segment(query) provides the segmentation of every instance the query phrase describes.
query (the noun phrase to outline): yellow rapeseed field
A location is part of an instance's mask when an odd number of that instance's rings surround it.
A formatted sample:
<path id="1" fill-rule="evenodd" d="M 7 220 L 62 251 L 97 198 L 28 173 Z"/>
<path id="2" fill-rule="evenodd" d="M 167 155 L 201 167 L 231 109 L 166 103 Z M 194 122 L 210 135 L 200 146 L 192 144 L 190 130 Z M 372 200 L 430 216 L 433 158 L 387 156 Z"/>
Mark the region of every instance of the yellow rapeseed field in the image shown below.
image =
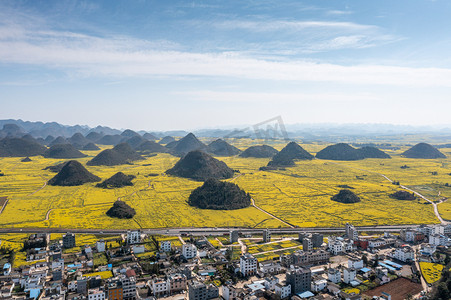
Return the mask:
<path id="1" fill-rule="evenodd" d="M 440 264 L 425 262 L 420 262 L 420 268 L 423 276 L 427 283 L 431 284 L 439 280 L 441 276 L 444 266 Z"/>
<path id="2" fill-rule="evenodd" d="M 44 184 L 56 174 L 43 168 L 66 161 L 61 159 L 47 159 L 40 156 L 31 158 L 32 162 L 20 163 L 21 158 L 0 158 L 0 169 L 6 176 L 0 177 L 0 196 L 6 196 L 10 199 L 0 218 L 0 227 L 105 228 L 126 229 L 130 228 L 183 227 L 195 226 L 201 227 L 242 226 L 265 228 L 270 227 L 281 227 L 286 225 L 254 207 L 229 211 L 203 210 L 188 206 L 187 201 L 191 191 L 203 183 L 165 175 L 165 171 L 173 166 L 180 159 L 168 154 L 159 154 L 131 164 L 111 167 L 99 166 L 86 166 L 86 162 L 100 151 L 85 151 L 89 156 L 78 160 L 91 172 L 104 180 L 119 171 L 136 176 L 134 186 L 117 189 L 99 189 L 92 183 L 74 187 L 57 187 Z M 251 194 L 257 206 L 296 226 L 341 226 L 348 221 L 358 225 L 432 223 L 438 223 L 431 205 L 424 204 L 424 200 L 406 201 L 392 200 L 388 195 L 399 189 L 379 174 L 383 174 L 435 200 L 451 196 L 451 187 L 446 187 L 444 183 L 451 182 L 451 159 L 431 160 L 406 159 L 398 156 L 405 148 L 395 151 L 388 151 L 394 158 L 385 160 L 376 159 L 348 162 L 339 162 L 319 160 L 297 162 L 295 167 L 274 171 L 259 171 L 260 167 L 266 165 L 270 159 L 230 157 L 217 157 L 234 169 L 239 169 L 241 174 L 230 180 Z M 117 199 L 121 199 L 136 209 L 137 213 L 133 219 L 125 220 L 109 218 L 105 213 Z M 340 204 L 329 199 L 341 189 L 340 185 L 349 185 L 363 200 L 355 204 Z M 230 139 L 231 143 L 242 149 L 254 144 L 269 144 L 280 150 L 287 142 L 277 140 L 269 142 L 246 139 Z M 438 205 L 443 217 L 451 219 L 451 204 L 446 201 Z M 327 146 L 320 144 L 304 144 L 303 148 L 314 153 Z M 451 158 L 450 149 L 441 149 Z M 404 164 L 410 168 L 401 169 Z"/>

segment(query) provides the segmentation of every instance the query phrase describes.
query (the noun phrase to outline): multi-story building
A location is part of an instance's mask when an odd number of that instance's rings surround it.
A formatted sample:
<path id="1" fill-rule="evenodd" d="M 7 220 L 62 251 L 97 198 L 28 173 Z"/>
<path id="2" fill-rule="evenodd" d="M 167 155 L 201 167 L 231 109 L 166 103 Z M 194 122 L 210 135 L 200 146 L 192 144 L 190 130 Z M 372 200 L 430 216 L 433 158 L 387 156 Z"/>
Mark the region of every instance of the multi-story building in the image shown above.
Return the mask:
<path id="1" fill-rule="evenodd" d="M 110 280 L 107 285 L 108 292 L 108 296 L 107 294 L 109 300 L 123 300 L 123 291 L 121 282 L 116 280 Z"/>
<path id="2" fill-rule="evenodd" d="M 222 286 L 222 297 L 226 300 L 237 300 L 238 298 L 239 292 L 243 289 L 239 289 L 232 285 L 230 285 L 226 284 Z"/>
<path id="3" fill-rule="evenodd" d="M 105 241 L 102 239 L 100 239 L 100 240 L 96 242 L 96 248 L 98 252 L 104 252 L 105 250 Z"/>
<path id="4" fill-rule="evenodd" d="M 390 245 L 394 245 L 396 241 L 396 239 L 392 238 L 378 238 L 374 239 L 370 239 L 368 242 L 368 247 L 371 248 L 380 248 L 385 247 Z"/>
<path id="5" fill-rule="evenodd" d="M 421 244 L 421 248 L 420 252 L 425 255 L 432 256 L 436 251 L 436 245 L 430 244 L 423 244 L 422 246 Z"/>
<path id="6" fill-rule="evenodd" d="M 277 283 L 279 283 L 279 279 L 275 276 L 270 276 L 272 277 L 265 277 L 264 284 L 265 288 L 270 291 L 274 290 Z"/>
<path id="7" fill-rule="evenodd" d="M 344 252 L 345 251 L 344 247 L 344 243 L 341 241 L 337 240 L 333 240 L 329 242 L 328 246 L 329 250 L 333 255 L 337 255 Z"/>
<path id="8" fill-rule="evenodd" d="M 256 274 L 257 268 L 257 259 L 252 255 L 248 253 L 240 257 L 240 271 L 243 276 L 247 276 Z"/>
<path id="9" fill-rule="evenodd" d="M 313 244 L 313 248 L 317 248 L 321 247 L 324 241 L 323 235 L 319 233 L 313 233 L 311 239 Z"/>
<path id="10" fill-rule="evenodd" d="M 239 235 L 239 231 L 235 230 L 231 231 L 230 230 L 230 234 L 229 238 L 231 239 L 229 239 L 231 244 L 238 242 Z"/>
<path id="11" fill-rule="evenodd" d="M 52 270 L 52 280 L 54 281 L 58 281 L 63 279 L 64 271 L 64 267 L 62 268 L 63 267 L 59 267 Z"/>
<path id="12" fill-rule="evenodd" d="M 175 294 L 180 292 L 186 289 L 187 281 L 187 279 L 185 275 L 176 273 L 178 274 L 172 274 L 168 276 L 169 286 L 169 290 L 170 294 Z"/>
<path id="13" fill-rule="evenodd" d="M 406 242 L 414 242 L 415 240 L 415 231 L 410 229 L 401 229 L 400 234 L 401 241 L 402 240 Z"/>
<path id="14" fill-rule="evenodd" d="M 439 234 L 431 234 L 433 235 L 429 235 L 429 244 L 432 244 L 438 246 L 445 246 L 447 243 L 448 239 L 445 235 Z"/>
<path id="15" fill-rule="evenodd" d="M 136 289 L 136 281 L 135 277 L 129 277 L 124 275 L 120 275 L 119 274 L 118 279 L 121 283 L 123 292 L 123 299 L 133 300 L 137 298 Z"/>
<path id="16" fill-rule="evenodd" d="M 410 261 L 414 261 L 414 255 L 415 255 L 414 251 L 411 247 L 405 246 L 404 247 L 395 249 L 392 253 L 392 257 L 398 260 L 405 262 Z"/>
<path id="17" fill-rule="evenodd" d="M 346 237 L 350 239 L 355 241 L 358 240 L 358 232 L 352 224 L 346 223 L 346 229 L 345 227 L 346 233 Z"/>
<path id="18" fill-rule="evenodd" d="M 132 231 L 128 230 L 126 236 L 126 240 L 127 244 L 131 244 L 140 243 L 141 241 L 141 232 L 138 230 L 134 230 Z"/>
<path id="19" fill-rule="evenodd" d="M 286 283 L 291 285 L 291 292 L 292 294 L 296 294 L 301 293 L 306 291 L 310 291 L 311 285 L 311 273 L 310 269 L 302 267 L 292 266 L 288 271 L 286 274 Z"/>
<path id="20" fill-rule="evenodd" d="M 197 251 L 197 247 L 195 245 L 188 243 L 184 244 L 183 243 L 182 250 L 182 254 L 186 259 L 190 259 L 196 257 L 198 253 Z"/>
<path id="21" fill-rule="evenodd" d="M 340 283 L 341 281 L 341 274 L 340 270 L 334 268 L 330 268 L 328 271 L 328 280 L 334 283 Z"/>
<path id="22" fill-rule="evenodd" d="M 300 242 L 302 243 L 304 238 L 311 236 L 307 233 L 303 232 L 302 232 L 298 234 L 298 238 L 299 242 Z"/>
<path id="23" fill-rule="evenodd" d="M 77 281 L 77 293 L 81 294 L 86 295 L 88 291 L 88 279 L 85 277 L 81 278 L 78 278 Z"/>
<path id="24" fill-rule="evenodd" d="M 326 288 L 327 286 L 327 280 L 325 279 L 318 279 L 320 280 L 316 280 L 312 281 L 311 286 L 311 290 L 314 292 L 318 292 Z"/>
<path id="25" fill-rule="evenodd" d="M 62 241 L 63 239 L 63 247 L 67 249 L 70 248 L 72 248 L 76 246 L 76 241 L 75 234 L 71 233 L 67 233 L 63 236 Z"/>
<path id="26" fill-rule="evenodd" d="M 281 283 L 277 283 L 275 286 L 275 293 L 280 299 L 284 299 L 289 297 L 291 294 L 291 285 L 286 283 L 287 282 L 283 282 Z"/>
<path id="27" fill-rule="evenodd" d="M 281 263 L 273 262 L 267 262 L 263 263 L 260 263 L 258 268 L 257 272 L 259 276 L 264 277 L 268 275 L 273 275 L 278 274 L 282 272 L 282 266 L 279 264 Z"/>
<path id="28" fill-rule="evenodd" d="M 271 234 L 269 230 L 268 229 L 264 229 L 266 230 L 263 230 L 263 242 L 266 243 L 270 242 L 271 240 Z"/>
<path id="29" fill-rule="evenodd" d="M 207 299 L 215 299 L 219 297 L 219 289 L 216 285 L 212 284 L 210 284 L 206 286 L 207 292 Z"/>
<path id="30" fill-rule="evenodd" d="M 355 279 L 356 275 L 356 269 L 352 268 L 346 268 L 346 266 L 343 270 L 343 281 L 347 284 L 348 284 Z"/>
<path id="31" fill-rule="evenodd" d="M 162 278 L 154 278 L 148 284 L 150 287 L 154 296 L 157 297 L 165 296 L 170 294 L 170 281 Z"/>
<path id="32" fill-rule="evenodd" d="M 303 242 L 303 250 L 306 251 L 311 251 L 313 248 L 313 243 L 311 239 L 309 238 L 304 238 L 302 244 Z"/>
<path id="33" fill-rule="evenodd" d="M 206 300 L 208 299 L 207 294 L 207 288 L 205 284 L 197 281 L 194 281 L 187 286 L 189 286 L 188 291 L 189 300 Z"/>
<path id="34" fill-rule="evenodd" d="M 448 236 L 451 235 L 451 224 L 448 224 L 444 226 L 444 234 Z"/>
<path id="35" fill-rule="evenodd" d="M 299 250 L 289 255 L 282 255 L 280 258 L 281 263 L 286 267 L 293 265 L 298 266 L 308 266 L 328 263 L 330 258 L 330 253 L 326 251 L 322 250 L 318 250 L 307 252 Z"/>
<path id="36" fill-rule="evenodd" d="M 88 300 L 105 300 L 106 298 L 106 296 L 104 290 L 99 288 L 95 288 L 97 289 L 89 289 L 88 292 Z"/>
<path id="37" fill-rule="evenodd" d="M 170 252 L 171 250 L 171 241 L 162 241 L 160 244 L 160 251 L 165 252 Z"/>
<path id="38" fill-rule="evenodd" d="M 354 257 L 350 257 L 348 260 L 348 268 L 353 268 L 359 270 L 363 268 L 364 266 L 363 260 L 360 258 Z"/>

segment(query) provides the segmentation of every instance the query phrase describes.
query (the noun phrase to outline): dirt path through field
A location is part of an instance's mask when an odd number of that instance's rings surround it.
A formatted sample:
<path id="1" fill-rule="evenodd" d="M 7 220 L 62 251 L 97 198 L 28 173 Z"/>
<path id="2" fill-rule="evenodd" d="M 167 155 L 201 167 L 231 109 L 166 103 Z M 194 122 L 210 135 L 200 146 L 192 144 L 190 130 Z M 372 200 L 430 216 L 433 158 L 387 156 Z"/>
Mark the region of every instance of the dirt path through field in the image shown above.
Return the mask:
<path id="1" fill-rule="evenodd" d="M 293 225 L 285 221 L 284 221 L 278 217 L 272 214 L 261 208 L 256 205 L 254 200 L 255 199 L 251 198 L 251 205 L 257 209 L 264 213 L 281 222 L 291 228 L 296 228 Z"/>
<path id="2" fill-rule="evenodd" d="M 9 200 L 8 197 L 0 197 L 0 198 L 4 198 L 4 201 L 6 202 L 4 202 L 0 211 L 0 214 L 3 213 L 4 210 Z"/>
<path id="3" fill-rule="evenodd" d="M 42 190 L 44 188 L 45 188 L 48 182 L 49 181 L 45 181 L 44 185 L 35 191 L 28 195 L 26 196 L 31 196 Z"/>

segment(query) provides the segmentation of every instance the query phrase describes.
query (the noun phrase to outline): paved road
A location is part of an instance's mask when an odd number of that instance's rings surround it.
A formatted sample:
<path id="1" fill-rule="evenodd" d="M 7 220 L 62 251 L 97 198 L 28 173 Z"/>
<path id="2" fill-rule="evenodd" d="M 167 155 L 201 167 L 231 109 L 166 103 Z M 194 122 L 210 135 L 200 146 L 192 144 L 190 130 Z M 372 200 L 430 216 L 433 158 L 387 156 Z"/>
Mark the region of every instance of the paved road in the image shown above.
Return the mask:
<path id="1" fill-rule="evenodd" d="M 228 234 L 233 230 L 237 230 L 244 234 L 261 234 L 263 229 L 258 229 L 242 227 L 211 228 L 213 227 L 197 228 L 186 227 L 184 228 L 156 228 L 140 229 L 143 233 L 151 235 L 169 235 L 176 236 L 184 234 L 190 234 L 198 236 L 207 235 L 221 235 Z M 85 229 L 63 228 L 0 228 L 0 233 L 64 233 L 68 232 L 84 234 L 98 234 L 115 235 L 123 233 L 128 229 Z M 341 233 L 345 232 L 344 227 L 308 227 L 304 228 L 269 228 L 273 234 L 294 234 L 302 232 L 336 233 Z M 420 225 L 410 225 L 392 225 L 370 226 L 364 226 L 356 227 L 359 231 L 370 232 L 396 232 L 404 228 L 412 228 Z"/>

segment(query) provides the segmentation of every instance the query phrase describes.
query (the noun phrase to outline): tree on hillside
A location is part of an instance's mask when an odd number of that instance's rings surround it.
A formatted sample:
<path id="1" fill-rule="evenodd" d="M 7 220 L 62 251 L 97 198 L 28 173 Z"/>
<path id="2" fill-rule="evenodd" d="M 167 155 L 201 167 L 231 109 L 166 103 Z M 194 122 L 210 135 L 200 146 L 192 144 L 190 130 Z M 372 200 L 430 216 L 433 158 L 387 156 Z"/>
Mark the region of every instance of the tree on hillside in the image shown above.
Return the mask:
<path id="1" fill-rule="evenodd" d="M 443 299 L 443 300 L 451 298 L 450 297 L 450 293 L 448 289 L 447 284 L 445 282 L 441 282 L 438 286 L 437 293 L 438 291 L 437 296 L 440 298 L 438 299 Z"/>

